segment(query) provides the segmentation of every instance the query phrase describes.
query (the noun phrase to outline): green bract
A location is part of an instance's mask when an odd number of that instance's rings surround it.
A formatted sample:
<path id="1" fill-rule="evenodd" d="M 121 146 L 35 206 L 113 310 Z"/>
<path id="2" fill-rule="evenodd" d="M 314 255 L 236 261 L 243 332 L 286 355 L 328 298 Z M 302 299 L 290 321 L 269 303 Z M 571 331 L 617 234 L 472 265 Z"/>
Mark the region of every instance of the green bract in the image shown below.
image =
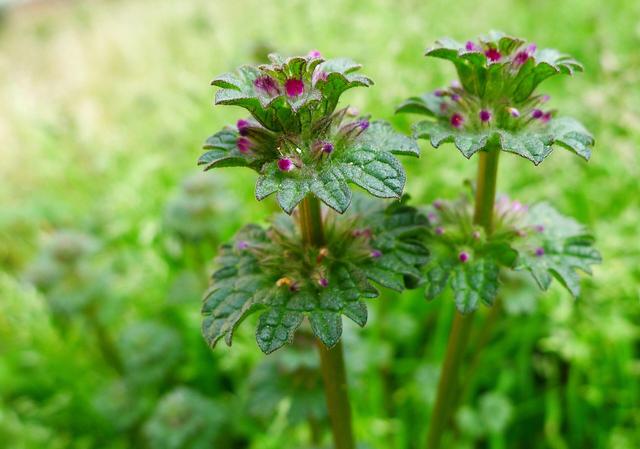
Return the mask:
<path id="1" fill-rule="evenodd" d="M 473 224 L 473 207 L 466 197 L 454 202 L 437 201 L 427 214 L 432 227 L 427 235 L 427 245 L 434 255 L 425 270 L 426 289 L 425 294 L 428 300 L 437 297 L 449 283 L 454 293 L 457 308 L 462 314 L 475 310 L 480 302 L 490 306 L 495 300 L 498 291 L 500 267 L 529 271 L 542 290 L 547 290 L 554 276 L 576 297 L 580 294 L 578 270 L 591 274 L 590 266 L 601 262 L 600 253 L 592 247 L 593 239 L 583 227 L 572 219 L 562 215 L 545 202 L 527 207 L 516 201 L 512 202 L 505 198 L 498 199 L 494 213 L 494 232 L 488 237 L 482 227 Z"/>
<path id="2" fill-rule="evenodd" d="M 235 128 L 228 127 L 208 138 L 204 145 L 206 151 L 197 162 L 207 170 L 216 167 L 242 166 L 251 168 L 260 173 L 256 188 L 256 198 L 260 200 L 274 193 L 283 210 L 289 214 L 308 193 L 312 193 L 333 209 L 341 213 L 347 209 L 351 200 L 350 183 L 356 184 L 376 196 L 386 198 L 400 198 L 405 181 L 405 172 L 393 154 L 418 155 L 418 147 L 413 140 L 394 131 L 387 122 L 371 121 L 350 109 L 335 110 L 340 95 L 349 88 L 373 84 L 368 78 L 354 73 L 360 66 L 347 59 L 324 60 L 313 56 L 284 58 L 271 54 L 272 64 L 256 67 L 242 67 L 233 73 L 224 75 L 214 80 L 213 84 L 222 88 L 216 95 L 216 104 L 231 104 L 243 107 L 251 113 L 252 118 L 239 120 Z"/>
<path id="3" fill-rule="evenodd" d="M 575 119 L 565 117 L 555 118 L 555 110 L 542 110 L 549 97 L 535 93 L 537 86 L 551 76 L 582 71 L 582 66 L 572 58 L 551 49 L 539 49 L 533 44 L 528 44 L 523 40 L 494 32 L 476 42 L 460 43 L 451 39 L 437 41 L 435 47 L 427 50 L 426 55 L 451 61 L 455 66 L 460 80 L 450 87 L 408 99 L 397 108 L 397 112 L 407 112 L 427 115 L 430 119 L 415 124 L 414 131 L 415 137 L 429 139 L 434 148 L 445 142 L 453 142 L 465 157 L 469 158 L 475 153 L 492 146 L 517 154 L 530 160 L 537 165 L 549 155 L 556 144 L 589 160 L 594 140 L 590 133 Z"/>
<path id="4" fill-rule="evenodd" d="M 230 346 L 235 327 L 250 313 L 261 310 L 256 334 L 259 347 L 266 353 L 272 352 L 290 341 L 305 316 L 309 319 L 312 331 L 326 346 L 331 347 L 337 343 L 342 333 L 342 313 L 363 327 L 367 319 L 367 310 L 362 298 L 378 297 L 378 291 L 369 281 L 397 290 L 403 290 L 405 277 L 420 278 L 420 266 L 426 262 L 428 253 L 420 241 L 427 220 L 414 209 L 401 203 L 394 203 L 385 208 L 369 203 L 356 205 L 349 216 L 339 221 L 330 212 L 324 220 L 326 245 L 321 248 L 305 246 L 294 220 L 282 215 L 275 219 L 267 230 L 250 224 L 238 233 L 233 243 L 222 246 L 217 262 L 219 269 L 212 274 L 212 284 L 204 299 L 203 310 L 203 336 L 212 347 L 222 336 Z"/>

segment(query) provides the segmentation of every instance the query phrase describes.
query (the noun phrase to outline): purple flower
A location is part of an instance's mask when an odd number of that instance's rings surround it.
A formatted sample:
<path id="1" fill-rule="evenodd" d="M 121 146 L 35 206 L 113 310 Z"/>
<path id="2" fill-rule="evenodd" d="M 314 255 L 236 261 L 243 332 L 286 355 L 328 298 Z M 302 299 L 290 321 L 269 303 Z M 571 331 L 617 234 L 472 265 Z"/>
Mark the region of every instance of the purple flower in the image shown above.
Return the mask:
<path id="1" fill-rule="evenodd" d="M 316 50 L 312 50 L 308 52 L 308 57 L 315 58 L 321 58 L 322 56 L 320 52 L 321 51 Z"/>
<path id="2" fill-rule="evenodd" d="M 428 222 L 432 224 L 437 222 L 438 220 L 438 216 L 437 214 L 433 212 L 429 212 L 427 215 Z"/>
<path id="3" fill-rule="evenodd" d="M 443 235 L 445 233 L 445 229 L 444 228 L 439 226 L 440 227 L 436 227 L 435 230 L 436 235 Z"/>
<path id="4" fill-rule="evenodd" d="M 302 80 L 296 79 L 288 79 L 285 83 L 285 90 L 288 96 L 293 97 L 299 96 L 303 93 L 304 89 L 304 84 Z"/>
<path id="5" fill-rule="evenodd" d="M 288 172 L 294 169 L 294 165 L 291 159 L 287 158 L 283 158 L 279 159 L 277 164 L 279 169 L 284 172 Z"/>
<path id="6" fill-rule="evenodd" d="M 248 131 L 248 128 L 251 126 L 249 121 L 243 119 L 239 119 L 236 124 L 239 134 L 243 136 L 247 135 Z"/>
<path id="7" fill-rule="evenodd" d="M 548 95 L 543 95 L 540 100 L 541 103 L 545 103 L 549 101 L 551 97 Z"/>
<path id="8" fill-rule="evenodd" d="M 358 122 L 358 127 L 363 131 L 367 130 L 369 128 L 370 124 L 370 122 L 369 121 L 365 119 Z"/>
<path id="9" fill-rule="evenodd" d="M 514 63 L 517 65 L 521 65 L 525 63 L 528 59 L 534 55 L 537 48 L 535 44 L 528 45 L 525 49 L 520 51 L 515 55 L 514 59 Z"/>
<path id="10" fill-rule="evenodd" d="M 262 76 L 254 79 L 254 86 L 258 89 L 271 96 L 275 96 L 280 94 L 280 90 L 277 83 L 274 79 L 269 76 Z"/>
<path id="11" fill-rule="evenodd" d="M 236 245 L 236 248 L 239 250 L 244 250 L 248 248 L 249 246 L 248 242 L 244 241 L 238 241 Z"/>
<path id="12" fill-rule="evenodd" d="M 376 249 L 375 249 L 370 252 L 370 257 L 375 258 L 380 258 L 382 256 L 382 252 Z"/>
<path id="13" fill-rule="evenodd" d="M 536 247 L 535 254 L 538 258 L 539 257 L 543 256 L 545 253 L 545 252 L 544 248 L 540 247 L 538 247 L 537 249 Z"/>
<path id="14" fill-rule="evenodd" d="M 479 112 L 479 117 L 481 121 L 485 123 L 490 121 L 492 117 L 492 115 L 490 111 L 488 110 L 484 110 L 484 109 Z"/>
<path id="15" fill-rule="evenodd" d="M 464 119 L 461 114 L 457 113 L 455 113 L 451 116 L 450 121 L 451 125 L 456 128 L 460 128 L 462 125 L 464 121 Z"/>
<path id="16" fill-rule="evenodd" d="M 544 113 L 542 110 L 538 109 L 534 109 L 531 114 L 531 116 L 535 119 L 539 119 L 543 117 Z"/>
<path id="17" fill-rule="evenodd" d="M 502 56 L 500 52 L 495 48 L 489 48 L 484 53 L 487 58 L 490 62 L 495 62 L 500 60 Z"/>
<path id="18" fill-rule="evenodd" d="M 508 110 L 508 111 L 512 117 L 516 118 L 520 117 L 520 112 L 518 109 L 511 107 L 506 109 Z"/>
<path id="19" fill-rule="evenodd" d="M 322 277 L 318 280 L 318 284 L 322 287 L 324 288 L 328 287 L 329 283 L 328 279 L 324 277 Z"/>
<path id="20" fill-rule="evenodd" d="M 440 200 L 438 199 L 433 202 L 434 209 L 435 208 L 439 210 L 440 210 L 443 208 L 444 204 L 442 200 Z"/>
<path id="21" fill-rule="evenodd" d="M 321 148 L 324 153 L 329 154 L 333 152 L 334 148 L 333 144 L 329 142 L 326 142 L 322 144 Z"/>
<path id="22" fill-rule="evenodd" d="M 515 55 L 514 59 L 514 63 L 517 65 L 523 65 L 529 58 L 529 54 L 525 51 L 520 51 Z"/>
<path id="23" fill-rule="evenodd" d="M 237 139 L 236 145 L 238 149 L 241 153 L 248 153 L 252 145 L 252 142 L 246 137 L 241 137 Z"/>
<path id="24" fill-rule="evenodd" d="M 536 232 L 540 233 L 544 232 L 544 228 L 545 229 L 543 225 L 537 225 L 533 228 L 537 231 Z"/>
<path id="25" fill-rule="evenodd" d="M 459 253 L 458 258 L 461 261 L 459 262 L 465 263 L 469 260 L 469 256 L 470 257 L 468 253 L 464 251 L 463 251 Z"/>
<path id="26" fill-rule="evenodd" d="M 479 48 L 476 44 L 471 41 L 467 41 L 465 45 L 465 49 L 468 51 L 478 51 L 479 49 Z"/>
<path id="27" fill-rule="evenodd" d="M 444 96 L 445 92 L 441 89 L 438 89 L 434 91 L 434 95 L 438 97 L 440 97 Z"/>
<path id="28" fill-rule="evenodd" d="M 541 118 L 542 123 L 548 123 L 551 119 L 552 116 L 551 112 L 546 112 Z"/>
<path id="29" fill-rule="evenodd" d="M 451 96 L 451 100 L 455 102 L 457 102 L 461 99 L 460 95 L 456 94 L 452 94 Z"/>

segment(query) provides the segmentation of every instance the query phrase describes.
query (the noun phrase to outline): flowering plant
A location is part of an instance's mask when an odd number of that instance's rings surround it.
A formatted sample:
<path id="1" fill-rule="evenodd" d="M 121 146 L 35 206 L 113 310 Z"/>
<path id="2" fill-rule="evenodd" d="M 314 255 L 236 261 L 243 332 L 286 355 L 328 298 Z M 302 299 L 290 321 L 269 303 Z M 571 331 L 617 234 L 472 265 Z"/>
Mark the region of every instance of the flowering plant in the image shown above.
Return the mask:
<path id="1" fill-rule="evenodd" d="M 247 225 L 236 235 L 235 242 L 223 246 L 217 261 L 220 268 L 212 275 L 212 285 L 205 297 L 203 331 L 206 339 L 212 347 L 222 336 L 230 346 L 235 327 L 249 314 L 257 310 L 262 311 L 255 335 L 259 346 L 265 353 L 269 353 L 292 341 L 294 333 L 307 315 L 314 334 L 328 347 L 335 346 L 342 333 L 342 314 L 363 327 L 367 320 L 367 310 L 362 298 L 378 297 L 378 291 L 369 281 L 400 291 L 404 289 L 404 277 L 408 276 L 418 280 L 421 276 L 420 268 L 427 260 L 428 253 L 419 240 L 425 231 L 426 219 L 413 208 L 401 203 L 393 203 L 383 208 L 369 201 L 359 201 L 344 218 L 340 219 L 333 213 L 328 213 L 323 220 L 326 242 L 322 247 L 306 246 L 294 220 L 285 216 L 277 216 L 266 230 L 256 225 Z"/>
<path id="2" fill-rule="evenodd" d="M 427 115 L 428 119 L 415 124 L 414 131 L 416 137 L 428 139 L 435 148 L 446 142 L 453 142 L 466 158 L 470 158 L 474 154 L 493 145 L 503 151 L 512 152 L 530 160 L 537 165 L 549 155 L 555 146 L 561 146 L 588 160 L 591 154 L 590 149 L 594 142 L 589 132 L 575 119 L 566 117 L 556 117 L 556 110 L 546 108 L 550 96 L 536 93 L 537 85 L 550 77 L 561 74 L 571 75 L 582 70 L 582 66 L 572 58 L 552 49 L 538 49 L 536 45 L 498 32 L 493 32 L 475 42 L 469 41 L 465 44 L 449 39 L 442 39 L 426 52 L 427 56 L 449 60 L 455 65 L 459 79 L 448 87 L 408 99 L 397 108 L 397 112 L 406 112 Z"/>
<path id="3" fill-rule="evenodd" d="M 256 67 L 242 66 L 235 72 L 223 75 L 213 80 L 212 84 L 221 88 L 216 95 L 216 104 L 241 106 L 250 112 L 251 117 L 239 120 L 235 128 L 227 127 L 208 138 L 204 145 L 206 151 L 197 162 L 207 170 L 216 167 L 243 166 L 251 168 L 260 173 L 256 187 L 256 197 L 259 201 L 275 192 L 279 204 L 286 213 L 291 213 L 298 203 L 310 192 L 327 205 L 341 213 L 347 209 L 351 200 L 351 191 L 347 183 L 355 184 L 376 196 L 384 198 L 400 198 L 405 182 L 404 170 L 393 154 L 418 155 L 418 148 L 413 140 L 394 131 L 387 122 L 370 120 L 352 108 L 336 109 L 340 95 L 349 88 L 373 85 L 369 78 L 355 73 L 361 66 L 347 58 L 324 60 L 316 51 L 307 56 L 284 58 L 278 55 L 269 55 L 272 63 Z"/>
<path id="4" fill-rule="evenodd" d="M 451 141 L 467 159 L 478 152 L 478 173 L 473 207 L 468 199 L 455 202 L 436 202 L 428 214 L 433 226 L 425 241 L 434 255 L 426 269 L 426 297 L 430 299 L 439 295 L 449 283 L 453 291 L 458 312 L 454 317 L 435 404 L 427 436 L 427 449 L 437 449 L 456 404 L 456 391 L 461 364 L 471 333 L 474 311 L 480 302 L 493 306 L 498 290 L 501 267 L 529 271 L 540 287 L 546 290 L 555 276 L 575 297 L 579 292 L 578 270 L 590 273 L 590 265 L 600 262 L 600 254 L 591 246 L 593 238 L 578 223 L 561 215 L 546 203 L 534 205 L 529 209 L 517 202 L 495 201 L 499 156 L 503 151 L 517 154 L 538 165 L 559 145 L 588 160 L 595 139 L 576 119 L 556 116 L 556 111 L 545 108 L 550 97 L 535 92 L 542 81 L 559 74 L 573 74 L 583 67 L 572 58 L 555 50 L 545 49 L 499 32 L 492 32 L 478 40 L 461 43 L 451 39 L 442 39 L 426 52 L 427 56 L 449 60 L 454 64 L 459 78 L 449 87 L 408 99 L 397 108 L 397 112 L 427 115 L 427 119 L 414 125 L 414 137 L 428 139 L 434 148 Z"/>
<path id="5" fill-rule="evenodd" d="M 426 297 L 431 300 L 440 295 L 448 282 L 453 290 L 457 308 L 462 313 L 473 312 L 481 302 L 489 306 L 493 305 L 498 292 L 500 268 L 524 270 L 530 273 L 541 289 L 546 290 L 554 277 L 575 297 L 580 293 L 579 278 L 576 269 L 591 274 L 590 266 L 601 261 L 600 253 L 592 247 L 593 238 L 584 227 L 572 219 L 562 215 L 547 203 L 538 203 L 530 207 L 504 197 L 498 199 L 494 207 L 493 232 L 488 235 L 483 227 L 473 223 L 473 206 L 468 195 L 456 201 L 437 201 L 429 208 L 428 217 L 431 224 L 426 243 L 433 255 L 426 269 Z"/>
<path id="6" fill-rule="evenodd" d="M 405 183 L 405 171 L 393 154 L 418 155 L 418 147 L 414 139 L 395 132 L 387 122 L 370 120 L 351 108 L 336 109 L 340 95 L 349 88 L 373 85 L 370 79 L 355 72 L 361 67 L 347 58 L 324 60 L 317 51 L 305 56 L 285 58 L 270 54 L 271 63 L 253 67 L 245 66 L 213 80 L 212 84 L 221 88 L 216 95 L 216 104 L 236 105 L 246 109 L 251 115 L 209 137 L 204 146 L 206 151 L 197 162 L 206 168 L 235 166 L 248 167 L 259 173 L 256 188 L 256 199 L 261 200 L 274 193 L 282 211 L 295 217 L 279 216 L 266 228 L 248 224 L 237 235 L 235 241 L 222 247 L 203 306 L 203 335 L 212 348 L 221 337 L 230 345 L 234 329 L 250 313 L 261 311 L 256 336 L 259 347 L 267 354 L 292 341 L 295 332 L 306 317 L 318 342 L 321 369 L 335 446 L 341 449 L 354 449 L 343 355 L 340 343 L 343 314 L 363 327 L 367 319 L 367 309 L 361 299 L 376 297 L 378 292 L 371 282 L 402 291 L 405 279 L 416 285 L 428 256 L 419 236 L 426 228 L 426 219 L 415 210 L 401 202 L 382 208 L 369 202 L 341 218 L 336 215 L 345 213 L 351 204 L 352 194 L 349 184 L 355 184 L 376 197 L 400 199 Z M 333 210 L 323 213 L 321 202 Z"/>

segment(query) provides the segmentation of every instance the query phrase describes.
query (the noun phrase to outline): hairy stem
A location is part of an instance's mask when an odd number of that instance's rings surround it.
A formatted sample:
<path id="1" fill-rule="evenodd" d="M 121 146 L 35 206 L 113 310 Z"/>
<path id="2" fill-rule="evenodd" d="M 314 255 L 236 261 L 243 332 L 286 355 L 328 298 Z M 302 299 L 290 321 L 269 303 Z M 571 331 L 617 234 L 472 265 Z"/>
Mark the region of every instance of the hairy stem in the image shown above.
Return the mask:
<path id="1" fill-rule="evenodd" d="M 321 341 L 316 340 L 320 357 L 322 377 L 324 382 L 328 413 L 331 424 L 335 449 L 355 449 L 352 427 L 351 412 L 348 394 L 346 372 L 342 345 L 339 341 L 333 348 L 327 348 Z M 319 247 L 325 245 L 320 203 L 316 197 L 308 195 L 301 204 L 299 210 L 299 221 L 304 245 Z"/>
<path id="2" fill-rule="evenodd" d="M 442 437 L 456 408 L 457 396 L 456 392 L 459 386 L 459 375 L 465 351 L 468 344 L 472 326 L 474 314 L 463 315 L 456 311 L 454 316 L 438 386 L 436 400 L 429 425 L 426 449 L 439 449 Z M 480 152 L 479 157 L 474 215 L 474 223 L 483 226 L 488 235 L 492 230 L 492 220 L 494 207 L 499 153 L 499 148 L 489 147 L 487 151 Z"/>

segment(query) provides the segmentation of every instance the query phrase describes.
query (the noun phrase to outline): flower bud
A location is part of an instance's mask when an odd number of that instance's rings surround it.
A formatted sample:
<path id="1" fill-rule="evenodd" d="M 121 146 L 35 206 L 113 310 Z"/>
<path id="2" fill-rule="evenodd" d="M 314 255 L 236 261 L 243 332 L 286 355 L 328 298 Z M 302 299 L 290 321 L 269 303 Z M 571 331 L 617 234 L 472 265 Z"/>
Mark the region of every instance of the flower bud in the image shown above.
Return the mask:
<path id="1" fill-rule="evenodd" d="M 285 83 L 285 90 L 288 96 L 292 97 L 296 97 L 302 94 L 304 90 L 304 84 L 302 80 L 296 79 L 288 79 Z"/>
<path id="2" fill-rule="evenodd" d="M 479 113 L 479 117 L 481 121 L 481 122 L 485 123 L 490 121 L 492 117 L 492 115 L 490 111 L 482 109 Z"/>
<path id="3" fill-rule="evenodd" d="M 280 90 L 277 83 L 274 79 L 269 76 L 262 76 L 255 79 L 254 84 L 255 88 L 271 96 L 276 96 L 280 94 Z"/>
<path id="4" fill-rule="evenodd" d="M 452 126 L 456 128 L 460 128 L 464 122 L 464 118 L 458 113 L 454 113 L 451 117 L 450 122 Z"/>
<path id="5" fill-rule="evenodd" d="M 484 53 L 488 60 L 488 61 L 492 62 L 496 62 L 500 60 L 502 56 L 500 52 L 495 48 L 489 48 Z"/>
<path id="6" fill-rule="evenodd" d="M 291 159 L 287 158 L 283 158 L 279 159 L 277 164 L 279 169 L 284 172 L 288 172 L 294 169 L 294 165 Z"/>
<path id="7" fill-rule="evenodd" d="M 380 258 L 382 256 L 382 252 L 376 249 L 375 249 L 370 252 L 370 256 L 373 258 Z"/>
<path id="8" fill-rule="evenodd" d="M 531 114 L 532 118 L 537 119 L 539 119 L 543 117 L 544 113 L 542 110 L 538 109 L 534 109 Z"/>
<path id="9" fill-rule="evenodd" d="M 461 261 L 459 262 L 466 263 L 469 259 L 470 257 L 468 253 L 464 251 L 463 251 L 459 253 L 458 258 Z"/>
<path id="10" fill-rule="evenodd" d="M 238 131 L 241 136 L 246 136 L 249 128 L 251 126 L 249 121 L 243 119 L 239 119 L 236 124 Z"/>
<path id="11" fill-rule="evenodd" d="M 237 139 L 236 145 L 238 149 L 241 153 L 248 153 L 252 145 L 252 143 L 248 138 L 244 137 L 239 137 L 241 138 Z"/>
<path id="12" fill-rule="evenodd" d="M 537 249 L 536 247 L 535 254 L 538 258 L 539 257 L 543 256 L 545 253 L 545 252 L 544 248 L 540 247 L 538 247 Z"/>

